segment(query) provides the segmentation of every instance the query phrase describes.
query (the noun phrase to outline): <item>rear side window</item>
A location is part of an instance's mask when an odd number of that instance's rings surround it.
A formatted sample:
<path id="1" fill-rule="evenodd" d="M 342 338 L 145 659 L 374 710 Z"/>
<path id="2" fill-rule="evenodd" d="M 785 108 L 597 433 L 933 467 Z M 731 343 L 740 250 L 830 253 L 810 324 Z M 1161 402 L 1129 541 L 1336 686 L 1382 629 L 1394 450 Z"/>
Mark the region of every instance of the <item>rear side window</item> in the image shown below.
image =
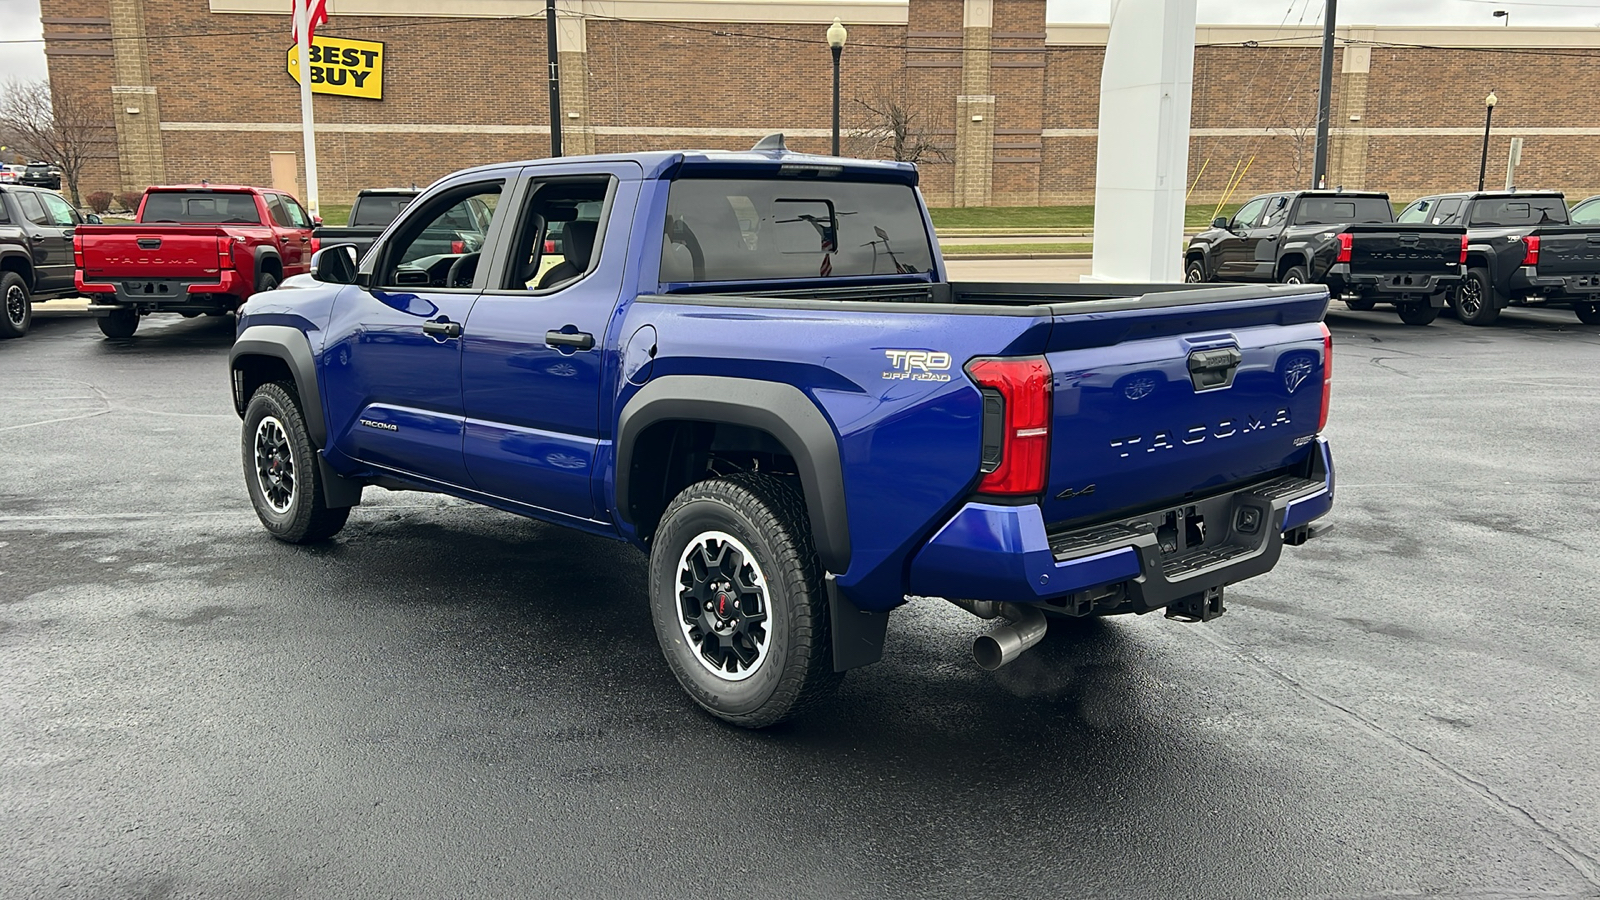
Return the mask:
<path id="1" fill-rule="evenodd" d="M 239 192 L 232 193 L 207 191 L 185 192 L 170 191 L 151 193 L 146 198 L 140 221 L 151 224 L 167 223 L 180 224 L 262 224 L 253 195 Z"/>
<path id="2" fill-rule="evenodd" d="M 1567 211 L 1563 199 L 1551 197 L 1513 198 L 1478 199 L 1472 206 L 1468 224 L 1474 226 L 1511 226 L 1552 224 L 1559 225 L 1568 223 Z"/>
<path id="3" fill-rule="evenodd" d="M 1387 201 L 1380 198 L 1307 197 L 1301 200 L 1295 215 L 1295 225 L 1358 224 L 1380 224 L 1394 221 L 1391 207 Z"/>
<path id="4" fill-rule="evenodd" d="M 391 224 L 412 200 L 412 196 L 388 195 L 382 195 L 358 198 L 350 224 L 353 227 L 383 227 Z"/>
<path id="5" fill-rule="evenodd" d="M 269 194 L 265 197 L 269 212 L 274 224 L 285 228 L 292 226 L 281 199 L 278 195 Z"/>
<path id="6" fill-rule="evenodd" d="M 11 220 L 7 205 L 2 197 L 0 199 L 0 224 L 10 224 Z"/>
<path id="7" fill-rule="evenodd" d="M 36 194 L 26 191 L 16 194 L 23 217 L 35 224 L 43 225 L 48 224 L 48 217 L 43 205 Z"/>
<path id="8" fill-rule="evenodd" d="M 671 184 L 663 239 L 662 282 L 746 281 L 928 273 L 932 268 L 932 252 L 915 190 L 904 185 L 806 180 L 684 179 Z"/>

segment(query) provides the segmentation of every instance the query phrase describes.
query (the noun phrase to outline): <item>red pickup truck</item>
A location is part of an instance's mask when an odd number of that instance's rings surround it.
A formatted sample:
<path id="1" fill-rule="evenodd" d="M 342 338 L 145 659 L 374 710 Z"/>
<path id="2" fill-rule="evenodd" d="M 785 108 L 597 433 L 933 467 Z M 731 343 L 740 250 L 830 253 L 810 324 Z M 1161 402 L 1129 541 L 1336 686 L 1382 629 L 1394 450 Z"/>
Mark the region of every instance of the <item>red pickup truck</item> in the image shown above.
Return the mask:
<path id="1" fill-rule="evenodd" d="M 91 300 L 89 308 L 106 337 L 127 338 L 136 331 L 141 316 L 156 312 L 177 312 L 189 318 L 203 314 L 220 315 L 236 310 L 251 294 L 273 289 L 287 277 L 308 272 L 314 220 L 292 196 L 274 190 L 243 186 L 184 185 L 147 188 L 134 225 L 79 226 L 73 239 L 77 290 Z"/>

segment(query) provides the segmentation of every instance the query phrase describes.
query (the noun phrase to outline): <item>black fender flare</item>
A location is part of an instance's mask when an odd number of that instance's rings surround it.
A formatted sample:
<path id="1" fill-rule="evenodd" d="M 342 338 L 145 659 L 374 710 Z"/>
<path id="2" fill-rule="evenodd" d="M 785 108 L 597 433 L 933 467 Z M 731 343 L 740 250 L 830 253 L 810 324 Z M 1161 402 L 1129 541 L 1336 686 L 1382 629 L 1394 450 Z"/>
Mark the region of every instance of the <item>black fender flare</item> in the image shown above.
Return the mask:
<path id="1" fill-rule="evenodd" d="M 1275 282 L 1284 267 L 1285 260 L 1292 257 L 1299 259 L 1306 270 L 1308 279 L 1320 277 L 1312 269 L 1315 256 L 1307 242 L 1300 241 L 1293 244 L 1287 244 L 1281 248 L 1274 263 L 1273 278 Z"/>
<path id="2" fill-rule="evenodd" d="M 259 280 L 259 276 L 263 269 L 264 262 L 268 259 L 276 260 L 280 277 L 284 270 L 281 256 L 275 247 L 261 245 L 254 248 L 252 281 L 251 292 L 254 293 L 254 286 Z"/>
<path id="3" fill-rule="evenodd" d="M 1491 242 L 1479 243 L 1469 242 L 1468 251 L 1469 258 L 1466 268 L 1473 268 L 1473 257 L 1481 257 L 1494 296 L 1488 299 L 1495 301 L 1509 293 L 1511 273 L 1515 271 L 1516 267 L 1511 267 L 1505 272 L 1500 264 L 1500 252 Z"/>
<path id="4" fill-rule="evenodd" d="M 1214 277 L 1216 268 L 1212 265 L 1211 254 L 1212 247 L 1211 243 L 1195 239 L 1186 247 L 1184 257 L 1184 267 L 1186 271 L 1190 261 L 1198 256 L 1207 278 Z"/>
<path id="5" fill-rule="evenodd" d="M 0 267 L 8 270 L 12 267 L 3 265 L 5 261 L 13 259 L 20 260 L 22 269 L 21 273 L 31 294 L 36 287 L 36 280 L 37 274 L 33 259 L 30 253 L 22 247 L 13 245 L 14 246 L 0 247 Z"/>
<path id="6" fill-rule="evenodd" d="M 229 353 L 229 366 L 236 412 L 243 418 L 249 398 L 242 395 L 242 380 L 239 376 L 240 361 L 249 357 L 267 357 L 282 361 L 291 372 L 310 438 L 317 451 L 327 447 L 327 430 L 316 372 L 315 361 L 307 335 L 294 327 L 280 325 L 251 325 L 240 334 Z M 338 475 L 318 451 L 317 460 L 327 506 L 335 508 L 359 505 L 363 483 Z"/>
<path id="7" fill-rule="evenodd" d="M 814 539 L 820 559 L 829 573 L 844 573 L 851 557 L 848 519 L 838 441 L 831 424 L 812 400 L 796 387 L 782 383 L 709 375 L 673 375 L 651 380 L 630 399 L 619 416 L 616 437 L 615 508 L 618 516 L 632 525 L 629 491 L 636 441 L 650 426 L 661 421 L 680 420 L 739 425 L 765 431 L 782 443 L 794 457 L 806 500 Z"/>

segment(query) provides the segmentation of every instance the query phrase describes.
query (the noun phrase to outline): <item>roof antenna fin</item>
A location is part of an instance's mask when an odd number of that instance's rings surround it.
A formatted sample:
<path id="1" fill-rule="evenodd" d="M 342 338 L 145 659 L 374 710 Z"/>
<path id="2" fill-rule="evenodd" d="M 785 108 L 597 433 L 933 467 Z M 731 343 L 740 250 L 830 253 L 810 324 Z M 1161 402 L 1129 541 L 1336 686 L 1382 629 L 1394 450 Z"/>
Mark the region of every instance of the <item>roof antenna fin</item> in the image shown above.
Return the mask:
<path id="1" fill-rule="evenodd" d="M 784 135 L 781 133 L 773 133 L 759 140 L 752 149 L 754 151 L 769 151 L 786 152 L 787 148 L 785 144 Z"/>

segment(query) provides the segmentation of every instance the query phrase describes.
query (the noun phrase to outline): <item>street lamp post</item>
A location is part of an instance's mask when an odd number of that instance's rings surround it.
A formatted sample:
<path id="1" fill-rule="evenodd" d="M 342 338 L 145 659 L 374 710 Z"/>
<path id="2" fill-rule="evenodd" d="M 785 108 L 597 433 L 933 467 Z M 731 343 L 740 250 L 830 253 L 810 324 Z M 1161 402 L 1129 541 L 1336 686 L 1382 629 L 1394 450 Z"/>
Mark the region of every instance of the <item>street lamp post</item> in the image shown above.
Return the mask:
<path id="1" fill-rule="evenodd" d="M 1490 128 L 1493 110 L 1497 102 L 1497 96 L 1491 91 L 1484 99 L 1486 114 L 1484 135 L 1480 165 L 1480 175 L 1477 189 L 1481 192 L 1484 188 L 1490 134 Z"/>
<path id="2" fill-rule="evenodd" d="M 847 31 L 837 16 L 825 33 L 831 50 L 833 62 L 833 106 L 832 129 L 832 155 L 840 156 L 840 60 L 847 36 Z"/>
<path id="3" fill-rule="evenodd" d="M 1493 10 L 1493 16 L 1497 18 L 1502 18 L 1505 20 L 1504 24 L 1507 28 L 1509 25 L 1509 11 L 1505 10 Z"/>

